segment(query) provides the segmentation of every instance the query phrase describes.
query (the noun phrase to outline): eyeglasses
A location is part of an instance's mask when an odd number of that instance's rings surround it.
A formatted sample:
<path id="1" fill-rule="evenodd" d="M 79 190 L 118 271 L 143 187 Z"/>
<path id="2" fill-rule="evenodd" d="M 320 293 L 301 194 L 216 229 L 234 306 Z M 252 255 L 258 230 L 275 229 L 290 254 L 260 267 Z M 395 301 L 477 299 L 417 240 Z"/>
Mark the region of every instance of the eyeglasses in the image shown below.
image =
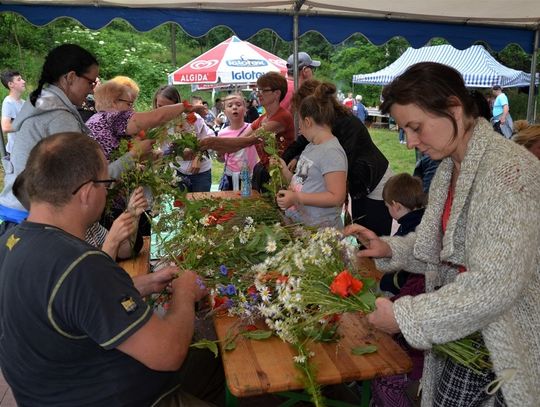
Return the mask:
<path id="1" fill-rule="evenodd" d="M 97 180 L 93 179 L 87 181 L 83 183 L 72 192 L 73 196 L 74 195 L 85 185 L 91 182 L 99 184 L 103 184 L 106 189 L 111 189 L 117 181 L 117 179 L 113 179 Z"/>
<path id="2" fill-rule="evenodd" d="M 120 98 L 117 100 L 125 103 L 129 106 L 128 107 L 132 108 L 134 104 L 134 101 L 123 99 Z"/>
<path id="3" fill-rule="evenodd" d="M 88 83 L 93 89 L 96 86 L 98 79 L 93 80 L 89 78 L 83 74 L 76 75 L 88 81 Z"/>
<path id="4" fill-rule="evenodd" d="M 263 89 L 255 89 L 256 93 L 261 94 L 265 92 L 271 92 L 275 91 L 275 89 L 267 88 Z"/>

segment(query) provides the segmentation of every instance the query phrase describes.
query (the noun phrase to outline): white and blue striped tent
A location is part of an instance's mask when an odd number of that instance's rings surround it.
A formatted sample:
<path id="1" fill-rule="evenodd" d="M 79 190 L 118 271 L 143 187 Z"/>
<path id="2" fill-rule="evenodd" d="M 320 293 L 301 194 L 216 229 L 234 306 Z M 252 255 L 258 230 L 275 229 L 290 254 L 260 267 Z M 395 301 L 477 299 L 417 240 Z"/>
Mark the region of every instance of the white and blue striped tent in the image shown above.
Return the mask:
<path id="1" fill-rule="evenodd" d="M 518 87 L 530 85 L 530 74 L 506 67 L 493 58 L 482 45 L 474 45 L 464 50 L 459 50 L 449 45 L 439 45 L 437 46 L 428 46 L 417 49 L 409 48 L 393 63 L 379 71 L 371 73 L 354 75 L 352 82 L 356 84 L 365 84 L 386 85 L 412 65 L 419 62 L 438 62 L 453 67 L 461 73 L 467 87 L 490 87 L 497 85 L 504 87 Z"/>

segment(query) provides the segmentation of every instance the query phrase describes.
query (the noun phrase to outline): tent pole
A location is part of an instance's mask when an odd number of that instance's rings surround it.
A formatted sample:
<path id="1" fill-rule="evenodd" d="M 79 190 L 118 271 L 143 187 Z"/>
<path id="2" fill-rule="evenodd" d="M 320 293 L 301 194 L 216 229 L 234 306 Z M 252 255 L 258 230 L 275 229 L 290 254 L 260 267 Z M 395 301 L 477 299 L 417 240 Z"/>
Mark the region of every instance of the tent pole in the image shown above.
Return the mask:
<path id="1" fill-rule="evenodd" d="M 536 105 L 535 101 L 536 97 L 535 93 L 536 75 L 536 71 L 538 54 L 539 50 L 540 32 L 540 27 L 536 27 L 533 50 L 531 65 L 531 79 L 529 89 L 528 99 L 527 120 L 529 123 L 533 123 L 535 116 L 535 111 Z"/>
<path id="2" fill-rule="evenodd" d="M 299 12 L 305 0 L 297 0 L 294 7 L 293 22 L 293 67 L 294 71 L 293 72 L 294 90 L 296 91 L 298 88 L 298 56 L 299 48 L 298 44 L 299 28 Z M 295 138 L 298 133 L 299 126 L 298 117 L 295 113 L 294 118 Z"/>
<path id="3" fill-rule="evenodd" d="M 170 29 L 171 43 L 171 62 L 173 67 L 176 68 L 177 64 L 176 51 L 176 23 L 172 22 L 171 23 Z"/>

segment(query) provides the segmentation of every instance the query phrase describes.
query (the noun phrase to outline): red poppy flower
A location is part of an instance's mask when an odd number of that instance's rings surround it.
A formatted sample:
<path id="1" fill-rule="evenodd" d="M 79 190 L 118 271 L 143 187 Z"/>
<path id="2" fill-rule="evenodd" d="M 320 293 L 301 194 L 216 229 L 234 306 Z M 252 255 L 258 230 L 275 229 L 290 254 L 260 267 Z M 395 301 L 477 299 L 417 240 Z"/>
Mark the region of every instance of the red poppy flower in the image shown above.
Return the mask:
<path id="1" fill-rule="evenodd" d="M 224 304 L 230 299 L 226 296 L 221 297 L 215 296 L 214 299 L 213 309 L 217 309 L 218 308 Z"/>
<path id="2" fill-rule="evenodd" d="M 146 134 L 145 130 L 140 130 L 138 134 L 137 135 L 138 138 L 142 140 L 144 140 L 146 138 Z"/>
<path id="3" fill-rule="evenodd" d="M 277 277 L 276 282 L 277 283 L 285 284 L 288 280 L 288 276 L 283 275 L 279 275 L 281 276 Z"/>
<path id="4" fill-rule="evenodd" d="M 197 121 L 197 117 L 196 117 L 195 113 L 191 112 L 187 114 L 186 117 L 187 122 L 192 125 Z"/>
<path id="5" fill-rule="evenodd" d="M 182 207 L 186 205 L 182 202 L 184 201 L 179 200 L 175 200 L 173 204 L 174 207 Z"/>
<path id="6" fill-rule="evenodd" d="M 191 103 L 187 100 L 185 100 L 182 102 L 184 107 L 186 110 L 190 110 L 192 107 Z"/>
<path id="7" fill-rule="evenodd" d="M 258 292 L 256 287 L 254 286 L 256 285 L 252 285 L 247 289 L 247 293 L 250 295 L 256 295 Z"/>
<path id="8" fill-rule="evenodd" d="M 363 289 L 363 283 L 359 280 L 353 277 L 347 269 L 346 269 L 337 275 L 331 284 L 330 287 L 331 292 L 344 298 L 357 293 Z"/>

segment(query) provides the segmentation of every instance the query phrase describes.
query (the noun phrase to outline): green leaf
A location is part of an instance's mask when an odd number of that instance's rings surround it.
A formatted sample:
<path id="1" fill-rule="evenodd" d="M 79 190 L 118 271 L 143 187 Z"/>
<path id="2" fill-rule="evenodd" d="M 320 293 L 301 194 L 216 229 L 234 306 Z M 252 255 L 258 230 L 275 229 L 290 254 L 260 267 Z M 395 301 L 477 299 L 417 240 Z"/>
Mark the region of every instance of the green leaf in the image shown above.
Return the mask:
<path id="1" fill-rule="evenodd" d="M 242 332 L 242 334 L 245 338 L 249 339 L 258 340 L 262 340 L 270 338 L 272 335 L 272 331 L 264 330 L 257 330 L 253 331 L 248 331 Z"/>
<path id="2" fill-rule="evenodd" d="M 356 347 L 351 350 L 352 355 L 361 355 L 373 353 L 377 351 L 378 350 L 376 345 L 366 345 L 364 346 Z"/>
<path id="3" fill-rule="evenodd" d="M 201 349 L 207 349 L 211 351 L 216 359 L 218 356 L 218 347 L 216 341 L 212 341 L 205 339 L 203 339 L 190 345 L 190 347 Z"/>
<path id="4" fill-rule="evenodd" d="M 236 349 L 236 342 L 233 340 L 227 341 L 224 347 L 224 350 L 227 351 L 231 351 Z"/>

